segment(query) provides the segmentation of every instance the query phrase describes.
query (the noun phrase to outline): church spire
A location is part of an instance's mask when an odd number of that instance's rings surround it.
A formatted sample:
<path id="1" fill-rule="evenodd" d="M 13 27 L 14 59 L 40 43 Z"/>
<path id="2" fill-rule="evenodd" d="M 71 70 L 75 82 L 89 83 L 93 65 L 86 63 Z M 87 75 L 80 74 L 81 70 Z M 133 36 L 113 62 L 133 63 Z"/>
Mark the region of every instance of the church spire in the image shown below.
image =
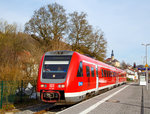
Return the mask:
<path id="1" fill-rule="evenodd" d="M 112 49 L 111 58 L 113 62 L 114 59 L 114 54 Z"/>
<path id="2" fill-rule="evenodd" d="M 112 49 L 111 57 L 114 56 L 113 50 Z"/>

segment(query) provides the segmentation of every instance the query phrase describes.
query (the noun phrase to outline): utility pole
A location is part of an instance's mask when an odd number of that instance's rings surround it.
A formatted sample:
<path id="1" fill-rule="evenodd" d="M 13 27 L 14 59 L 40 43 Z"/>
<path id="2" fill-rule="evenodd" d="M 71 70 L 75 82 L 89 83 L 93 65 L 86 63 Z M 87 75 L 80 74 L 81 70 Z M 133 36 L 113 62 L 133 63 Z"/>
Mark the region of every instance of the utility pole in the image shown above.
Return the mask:
<path id="1" fill-rule="evenodd" d="M 147 57 L 147 48 L 150 44 L 143 44 L 141 45 L 145 46 L 146 51 L 145 49 L 146 57 L 146 66 L 145 64 L 146 70 L 146 77 L 147 89 L 148 91 L 148 70 Z"/>

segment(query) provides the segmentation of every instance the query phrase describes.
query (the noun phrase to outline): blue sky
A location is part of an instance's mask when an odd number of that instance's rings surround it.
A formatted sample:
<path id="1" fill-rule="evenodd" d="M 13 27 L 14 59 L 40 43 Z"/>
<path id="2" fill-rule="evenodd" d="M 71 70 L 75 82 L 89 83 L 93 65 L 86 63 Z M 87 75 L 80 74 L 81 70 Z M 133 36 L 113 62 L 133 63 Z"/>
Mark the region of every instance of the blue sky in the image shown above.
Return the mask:
<path id="1" fill-rule="evenodd" d="M 1 18 L 5 20 L 6 20 L 10 23 L 16 22 L 19 25 L 23 27 L 26 22 L 30 19 L 33 14 L 35 10 L 37 10 L 41 7 L 51 3 L 52 3 L 56 2 L 65 7 L 67 13 L 70 13 L 74 11 L 83 12 L 87 13 L 88 17 L 87 18 L 89 22 L 89 24 L 93 25 L 96 28 L 100 28 L 104 33 L 104 35 L 108 43 L 107 53 L 107 57 L 110 57 L 111 51 L 112 50 L 114 50 L 115 58 L 119 60 L 121 63 L 124 59 L 124 61 L 131 64 L 132 65 L 134 61 L 138 64 L 143 64 L 145 53 L 145 47 L 140 44 L 145 43 L 150 43 L 150 0 L 1 0 L 0 3 L 0 20 Z M 148 52 L 148 62 L 150 65 L 150 47 L 149 45 Z"/>

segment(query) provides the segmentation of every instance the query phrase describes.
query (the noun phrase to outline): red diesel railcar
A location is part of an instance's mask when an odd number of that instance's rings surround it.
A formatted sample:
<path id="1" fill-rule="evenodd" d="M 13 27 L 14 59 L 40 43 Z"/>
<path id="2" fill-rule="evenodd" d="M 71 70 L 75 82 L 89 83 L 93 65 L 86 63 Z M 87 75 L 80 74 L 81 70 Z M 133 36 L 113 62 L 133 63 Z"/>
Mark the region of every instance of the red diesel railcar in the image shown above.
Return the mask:
<path id="1" fill-rule="evenodd" d="M 112 87 L 126 82 L 126 72 L 122 70 L 91 58 L 73 51 L 55 51 L 51 52 L 48 52 L 43 55 L 39 68 L 39 71 L 37 85 L 37 94 L 38 98 L 42 100 L 43 102 L 56 103 L 75 103 L 81 101 L 87 97 L 88 95 L 92 95 L 98 93 L 99 90 Z"/>

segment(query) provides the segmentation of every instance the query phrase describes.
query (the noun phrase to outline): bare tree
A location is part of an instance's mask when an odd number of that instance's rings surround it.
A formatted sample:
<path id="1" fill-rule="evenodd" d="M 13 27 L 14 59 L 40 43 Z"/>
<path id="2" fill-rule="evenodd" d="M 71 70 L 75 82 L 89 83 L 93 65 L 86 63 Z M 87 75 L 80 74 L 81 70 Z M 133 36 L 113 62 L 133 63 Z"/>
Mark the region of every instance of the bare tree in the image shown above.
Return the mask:
<path id="1" fill-rule="evenodd" d="M 103 33 L 100 29 L 98 29 L 94 31 L 93 32 L 90 36 L 90 37 L 87 38 L 86 43 L 87 46 L 93 54 L 93 56 L 94 56 L 98 59 L 103 61 L 106 56 L 107 41 L 105 39 Z"/>
<path id="2" fill-rule="evenodd" d="M 121 68 L 123 69 L 127 69 L 128 67 L 128 65 L 124 62 L 126 61 L 122 61 L 121 64 Z"/>
<path id="3" fill-rule="evenodd" d="M 69 39 L 70 39 L 74 49 L 75 50 L 82 45 L 85 45 L 85 41 L 90 34 L 91 34 L 92 30 L 92 26 L 88 24 L 88 22 L 86 18 L 87 15 L 85 13 L 81 12 L 80 14 L 77 12 L 72 12 L 74 13 L 70 14 L 70 24 L 69 31 L 70 29 Z"/>
<path id="4" fill-rule="evenodd" d="M 4 20 L 0 19 L 0 32 L 6 34 L 18 33 L 17 32 L 17 24 L 16 23 L 10 24 L 8 24 L 8 22 Z"/>
<path id="5" fill-rule="evenodd" d="M 25 32 L 29 34 L 32 34 L 37 37 L 42 39 L 47 42 L 47 41 L 51 41 L 54 40 L 58 41 L 63 38 L 67 31 L 67 17 L 65 11 L 65 9 L 60 5 L 56 3 L 52 4 L 49 4 L 49 5 L 45 7 L 41 7 L 39 10 L 34 12 L 34 14 L 30 20 L 25 25 Z"/>
<path id="6" fill-rule="evenodd" d="M 85 53 L 85 52 L 92 56 L 96 57 L 98 59 L 103 61 L 106 56 L 106 52 L 107 42 L 104 38 L 103 32 L 102 31 L 97 29 L 98 30 L 93 31 L 93 29 L 91 25 L 89 25 L 87 19 L 86 20 L 87 15 L 85 13 L 81 12 L 82 13 L 74 12 L 71 14 L 70 15 L 70 24 L 69 29 L 70 31 L 69 38 L 71 41 L 71 45 L 72 43 L 73 50 L 80 50 Z"/>

